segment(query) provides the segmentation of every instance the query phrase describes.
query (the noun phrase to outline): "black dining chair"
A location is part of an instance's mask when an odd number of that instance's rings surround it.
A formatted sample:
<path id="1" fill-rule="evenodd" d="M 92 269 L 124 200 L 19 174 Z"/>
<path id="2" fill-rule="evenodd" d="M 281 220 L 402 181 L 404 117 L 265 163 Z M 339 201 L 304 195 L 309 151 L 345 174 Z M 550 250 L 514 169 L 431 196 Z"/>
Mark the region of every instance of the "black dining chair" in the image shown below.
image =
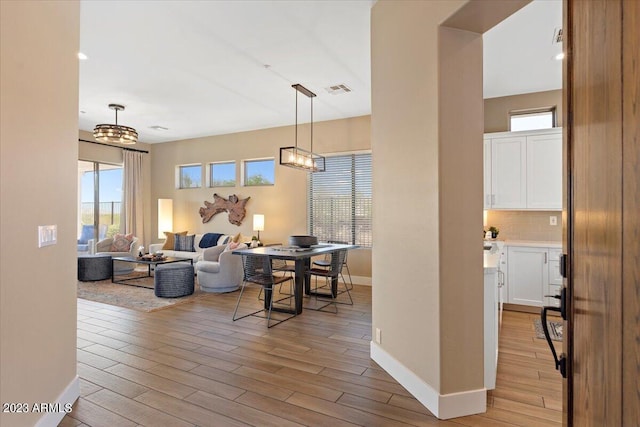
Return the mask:
<path id="1" fill-rule="evenodd" d="M 348 251 L 344 259 L 343 267 L 346 271 L 349 279 L 349 282 L 344 281 L 344 276 L 342 276 L 346 287 L 350 290 L 353 290 L 353 283 L 348 264 Z M 325 254 L 324 259 L 314 260 L 312 264 L 318 267 L 325 268 L 325 269 L 330 267 L 331 259 L 331 254 Z M 327 241 L 327 243 L 334 244 L 348 244 L 347 242 L 341 241 Z"/>
<path id="2" fill-rule="evenodd" d="M 330 305 L 334 305 L 337 314 L 337 304 L 342 304 L 353 305 L 353 300 L 351 296 L 349 288 L 342 273 L 342 270 L 348 250 L 339 250 L 332 253 L 329 262 L 328 268 L 320 267 L 311 267 L 306 273 L 310 282 L 313 276 L 315 285 L 310 296 L 314 296 L 317 302 L 327 302 L 323 305 L 314 307 L 304 307 L 315 310 L 322 310 Z M 339 300 L 339 296 L 345 293 L 348 295 L 348 301 Z M 332 288 L 332 281 L 336 281 L 338 287 L 334 295 Z M 318 277 L 325 278 L 324 284 L 318 285 Z M 344 286 L 344 290 L 339 289 L 340 283 L 339 278 L 342 278 L 342 282 Z"/>
<path id="3" fill-rule="evenodd" d="M 276 285 L 289 281 L 293 281 L 292 276 L 274 276 L 270 259 L 265 257 L 247 254 L 242 254 L 242 258 L 244 274 L 244 278 L 243 282 L 233 315 L 233 321 L 235 321 L 249 316 L 259 317 L 267 320 L 267 327 L 270 328 L 291 318 L 296 315 L 295 306 L 295 294 L 292 292 L 284 297 L 276 299 L 273 292 Z M 261 309 L 255 310 L 255 303 L 251 305 L 250 312 L 239 316 L 238 313 L 245 290 L 249 286 L 259 286 L 264 293 L 264 299 Z M 285 313 L 284 317 L 277 319 L 271 318 L 274 311 Z"/>

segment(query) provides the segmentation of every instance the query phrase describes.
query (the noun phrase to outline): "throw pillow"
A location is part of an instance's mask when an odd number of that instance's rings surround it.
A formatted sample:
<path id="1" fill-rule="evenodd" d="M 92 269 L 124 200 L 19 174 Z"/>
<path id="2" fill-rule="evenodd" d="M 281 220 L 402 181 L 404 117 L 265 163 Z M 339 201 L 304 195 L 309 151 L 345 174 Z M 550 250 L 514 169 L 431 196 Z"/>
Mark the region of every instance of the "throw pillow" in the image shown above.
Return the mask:
<path id="1" fill-rule="evenodd" d="M 133 240 L 133 234 L 127 234 L 125 235 L 118 233 L 113 237 L 113 241 L 110 250 L 112 252 L 129 252 L 131 244 Z"/>
<path id="2" fill-rule="evenodd" d="M 175 238 L 174 250 L 177 251 L 195 252 L 194 243 L 195 239 L 195 235 L 176 235 Z"/>
<path id="3" fill-rule="evenodd" d="M 232 251 L 238 248 L 242 243 L 238 242 L 231 242 L 229 243 L 228 243 L 224 251 L 224 252 L 231 251 Z"/>
<path id="4" fill-rule="evenodd" d="M 201 248 L 207 248 L 218 245 L 218 241 L 223 235 L 219 233 L 205 233 L 202 237 L 200 241 L 199 246 Z"/>
<path id="5" fill-rule="evenodd" d="M 164 250 L 172 250 L 174 249 L 175 241 L 175 236 L 178 235 L 187 235 L 187 231 L 183 231 L 185 232 L 179 232 L 175 233 L 171 232 L 164 232 L 166 239 L 162 248 Z"/>

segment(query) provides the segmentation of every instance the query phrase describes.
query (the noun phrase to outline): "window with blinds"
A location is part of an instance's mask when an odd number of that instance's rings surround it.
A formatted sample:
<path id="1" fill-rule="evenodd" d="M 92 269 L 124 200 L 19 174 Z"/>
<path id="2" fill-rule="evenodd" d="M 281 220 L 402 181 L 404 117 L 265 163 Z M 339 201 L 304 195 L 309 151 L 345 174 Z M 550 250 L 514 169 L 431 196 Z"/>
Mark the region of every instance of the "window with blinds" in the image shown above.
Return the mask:
<path id="1" fill-rule="evenodd" d="M 363 153 L 326 157 L 325 166 L 325 172 L 308 174 L 308 214 L 309 234 L 318 237 L 319 241 L 339 241 L 366 247 L 372 247 L 372 188 L 371 153 Z"/>

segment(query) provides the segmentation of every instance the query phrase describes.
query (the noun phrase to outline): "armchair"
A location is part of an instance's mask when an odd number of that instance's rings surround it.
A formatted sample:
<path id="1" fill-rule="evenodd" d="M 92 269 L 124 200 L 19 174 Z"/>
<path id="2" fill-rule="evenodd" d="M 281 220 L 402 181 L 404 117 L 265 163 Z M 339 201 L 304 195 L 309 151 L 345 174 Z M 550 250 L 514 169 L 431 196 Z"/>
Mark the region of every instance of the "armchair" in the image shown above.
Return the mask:
<path id="1" fill-rule="evenodd" d="M 228 250 L 226 245 L 219 245 L 204 249 L 202 257 L 203 259 L 196 264 L 198 282 L 202 291 L 218 293 L 237 291 L 243 279 L 243 271 L 242 258 Z M 246 245 L 240 244 L 236 249 L 241 249 L 246 248 Z"/>

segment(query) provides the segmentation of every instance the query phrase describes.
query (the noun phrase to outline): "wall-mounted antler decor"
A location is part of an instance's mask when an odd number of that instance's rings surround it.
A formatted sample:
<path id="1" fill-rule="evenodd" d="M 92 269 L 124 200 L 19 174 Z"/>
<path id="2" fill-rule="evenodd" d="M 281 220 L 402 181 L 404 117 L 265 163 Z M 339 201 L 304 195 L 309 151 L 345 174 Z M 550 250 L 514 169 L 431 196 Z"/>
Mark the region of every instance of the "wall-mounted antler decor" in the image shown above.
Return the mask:
<path id="1" fill-rule="evenodd" d="M 201 207 L 198 212 L 202 218 L 202 222 L 206 223 L 211 220 L 211 218 L 217 214 L 225 211 L 228 212 L 228 219 L 230 223 L 239 226 L 244 218 L 246 213 L 245 206 L 250 197 L 241 200 L 235 195 L 230 195 L 228 199 L 226 199 L 214 193 L 213 195 L 214 199 L 214 204 L 204 200 L 205 207 Z"/>

